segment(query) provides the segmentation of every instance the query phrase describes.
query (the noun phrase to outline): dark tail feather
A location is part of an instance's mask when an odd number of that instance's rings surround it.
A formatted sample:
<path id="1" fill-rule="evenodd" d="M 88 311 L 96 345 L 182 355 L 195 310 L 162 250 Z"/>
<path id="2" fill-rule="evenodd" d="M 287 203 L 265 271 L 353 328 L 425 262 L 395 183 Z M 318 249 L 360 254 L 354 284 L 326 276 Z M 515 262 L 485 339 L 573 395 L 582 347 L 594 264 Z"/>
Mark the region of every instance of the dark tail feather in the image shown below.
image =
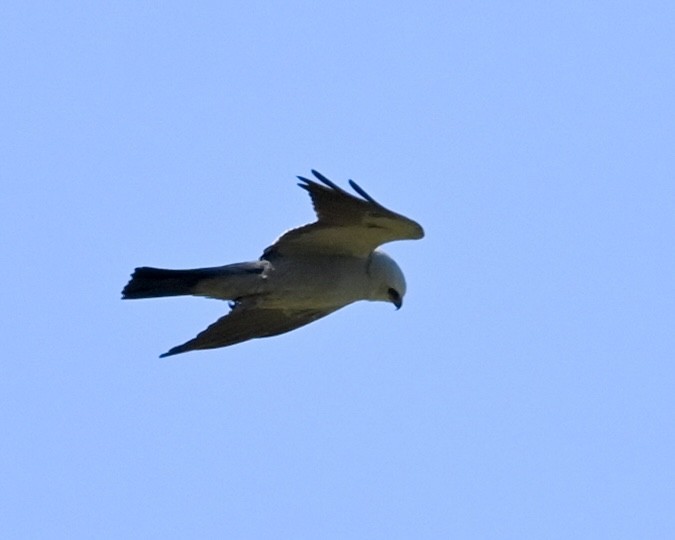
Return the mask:
<path id="1" fill-rule="evenodd" d="M 133 299 L 187 295 L 194 294 L 195 287 L 203 280 L 262 274 L 271 264 L 266 261 L 255 261 L 251 262 L 237 263 L 219 267 L 179 270 L 172 270 L 149 267 L 136 268 L 129 282 L 122 291 L 122 299 Z"/>
<path id="2" fill-rule="evenodd" d="M 132 278 L 122 291 L 122 299 L 134 299 L 158 297 L 187 295 L 191 294 L 198 282 L 206 277 L 204 270 L 171 270 L 148 267 L 135 268 Z"/>

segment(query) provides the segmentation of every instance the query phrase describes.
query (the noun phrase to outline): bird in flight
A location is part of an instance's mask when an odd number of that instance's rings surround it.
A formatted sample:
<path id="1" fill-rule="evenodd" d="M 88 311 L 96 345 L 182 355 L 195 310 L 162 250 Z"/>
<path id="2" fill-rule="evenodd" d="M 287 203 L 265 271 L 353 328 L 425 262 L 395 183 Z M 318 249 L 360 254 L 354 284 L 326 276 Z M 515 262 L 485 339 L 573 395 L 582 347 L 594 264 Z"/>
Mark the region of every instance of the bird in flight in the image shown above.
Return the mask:
<path id="1" fill-rule="evenodd" d="M 358 300 L 382 301 L 391 302 L 399 309 L 406 291 L 404 275 L 395 261 L 377 248 L 387 242 L 406 239 L 420 239 L 425 235 L 422 227 L 415 221 L 389 210 L 377 202 L 352 180 L 348 183 L 361 198 L 352 195 L 318 172 L 311 170 L 318 182 L 300 176 L 298 185 L 309 192 L 317 218 L 315 222 L 285 232 L 270 246 L 265 249 L 259 260 L 208 268 L 177 270 L 143 267 L 136 268 L 122 292 L 123 300 L 188 295 L 201 296 L 230 301 L 231 311 L 186 343 L 174 347 L 159 357 L 164 357 L 195 350 L 225 347 L 252 339 L 278 335 L 308 324 Z"/>

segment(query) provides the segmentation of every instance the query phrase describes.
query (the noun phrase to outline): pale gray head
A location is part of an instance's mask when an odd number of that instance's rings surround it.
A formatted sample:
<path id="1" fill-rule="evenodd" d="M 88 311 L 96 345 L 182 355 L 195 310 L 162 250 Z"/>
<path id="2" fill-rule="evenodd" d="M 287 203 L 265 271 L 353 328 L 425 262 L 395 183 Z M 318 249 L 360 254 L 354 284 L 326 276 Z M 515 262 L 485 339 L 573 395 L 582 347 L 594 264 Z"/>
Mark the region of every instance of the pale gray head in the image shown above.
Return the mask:
<path id="1" fill-rule="evenodd" d="M 376 250 L 371 254 L 368 270 L 371 279 L 372 287 L 369 300 L 389 301 L 399 309 L 402 305 L 403 298 L 406 292 L 406 284 L 404 276 L 398 264 L 390 257 L 382 251 Z"/>

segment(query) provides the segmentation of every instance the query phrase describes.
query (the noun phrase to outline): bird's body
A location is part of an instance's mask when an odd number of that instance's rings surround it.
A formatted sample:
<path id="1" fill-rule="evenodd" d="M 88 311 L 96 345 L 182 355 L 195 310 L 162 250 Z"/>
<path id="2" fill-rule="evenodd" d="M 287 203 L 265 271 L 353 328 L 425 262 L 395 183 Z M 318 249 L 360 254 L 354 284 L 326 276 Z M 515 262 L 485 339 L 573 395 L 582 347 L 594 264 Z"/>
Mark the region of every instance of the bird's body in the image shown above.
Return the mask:
<path id="1" fill-rule="evenodd" d="M 125 299 L 167 296 L 191 295 L 223 300 L 238 301 L 244 299 L 260 307 L 271 308 L 300 309 L 322 307 L 340 307 L 361 299 L 377 299 L 370 273 L 371 260 L 345 256 L 335 257 L 318 255 L 296 258 L 290 263 L 282 258 L 274 263 L 266 260 L 217 267 L 188 270 L 171 270 L 143 267 L 135 271 L 131 285 L 125 289 Z"/>
<path id="2" fill-rule="evenodd" d="M 190 341 L 167 352 L 163 356 L 199 349 L 222 347 L 257 337 L 276 335 L 303 326 L 358 300 L 389 301 L 400 307 L 406 286 L 402 272 L 394 260 L 375 248 L 393 234 L 399 234 L 399 238 L 421 238 L 424 233 L 418 224 L 381 206 L 351 181 L 352 185 L 366 200 L 358 199 L 340 189 L 320 174 L 312 171 L 328 188 L 303 178 L 302 186 L 310 192 L 319 218 L 317 222 L 287 232 L 265 251 L 259 260 L 217 267 L 188 270 L 169 270 L 147 267 L 137 268 L 123 291 L 123 298 L 130 299 L 186 295 L 200 296 L 231 301 L 232 311 Z M 391 221 L 402 230 L 392 232 Z"/>

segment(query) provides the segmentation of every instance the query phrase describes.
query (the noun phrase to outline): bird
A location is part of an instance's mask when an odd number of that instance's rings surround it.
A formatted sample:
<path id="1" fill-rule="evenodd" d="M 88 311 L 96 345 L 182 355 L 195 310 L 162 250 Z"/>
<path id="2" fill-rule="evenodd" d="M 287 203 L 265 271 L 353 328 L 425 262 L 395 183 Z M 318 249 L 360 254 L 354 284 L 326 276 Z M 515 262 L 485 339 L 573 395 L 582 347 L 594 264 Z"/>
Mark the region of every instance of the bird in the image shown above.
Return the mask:
<path id="1" fill-rule="evenodd" d="M 298 185 L 309 193 L 317 219 L 312 223 L 286 231 L 271 245 L 265 249 L 258 260 L 215 267 L 178 270 L 149 267 L 136 267 L 122 293 L 122 299 L 137 299 L 191 295 L 229 301 L 230 311 L 192 339 L 161 354 L 162 358 L 190 351 L 226 347 L 253 339 L 279 335 L 307 325 L 359 300 L 390 302 L 399 310 L 406 292 L 406 282 L 402 271 L 396 262 L 379 248 L 383 244 L 398 240 L 423 238 L 424 230 L 420 224 L 381 205 L 352 180 L 348 183 L 359 197 L 346 191 L 317 171 L 312 169 L 314 180 L 298 175 Z"/>

